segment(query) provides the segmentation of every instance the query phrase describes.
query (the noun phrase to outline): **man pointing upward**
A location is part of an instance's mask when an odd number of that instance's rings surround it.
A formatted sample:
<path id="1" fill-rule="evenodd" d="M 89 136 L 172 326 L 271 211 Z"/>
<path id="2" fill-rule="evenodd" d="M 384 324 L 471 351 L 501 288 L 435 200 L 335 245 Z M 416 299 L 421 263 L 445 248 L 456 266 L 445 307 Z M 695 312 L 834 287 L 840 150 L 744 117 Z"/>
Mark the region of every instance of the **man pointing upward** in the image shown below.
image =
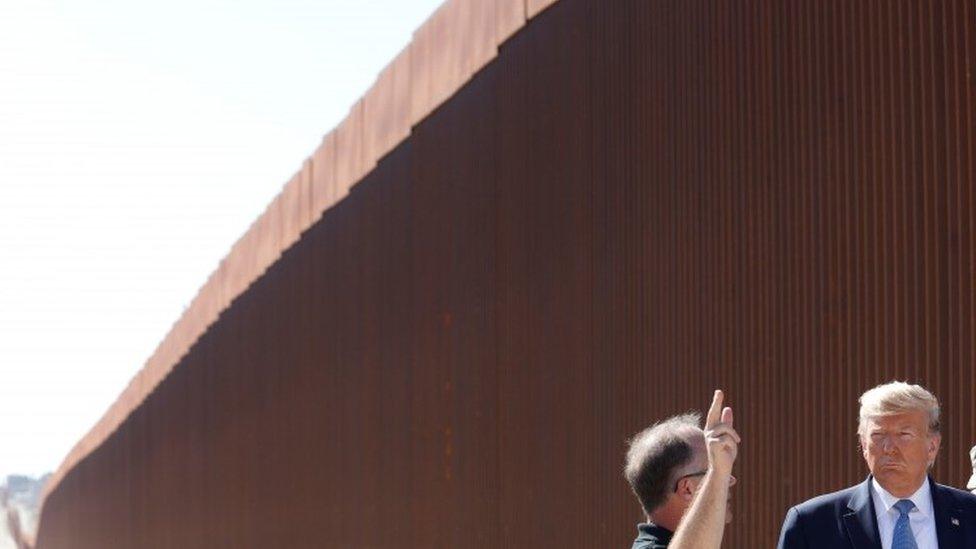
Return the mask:
<path id="1" fill-rule="evenodd" d="M 698 426 L 698 414 L 686 414 L 672 417 L 659 422 L 635 436 L 628 451 L 625 474 L 647 517 L 647 522 L 638 525 L 638 535 L 632 549 L 719 549 L 725 525 L 731 518 L 729 489 L 737 481 L 731 473 L 740 439 L 733 427 L 733 414 L 731 408 L 723 408 L 724 393 L 717 389 L 707 415 L 704 432 Z"/>

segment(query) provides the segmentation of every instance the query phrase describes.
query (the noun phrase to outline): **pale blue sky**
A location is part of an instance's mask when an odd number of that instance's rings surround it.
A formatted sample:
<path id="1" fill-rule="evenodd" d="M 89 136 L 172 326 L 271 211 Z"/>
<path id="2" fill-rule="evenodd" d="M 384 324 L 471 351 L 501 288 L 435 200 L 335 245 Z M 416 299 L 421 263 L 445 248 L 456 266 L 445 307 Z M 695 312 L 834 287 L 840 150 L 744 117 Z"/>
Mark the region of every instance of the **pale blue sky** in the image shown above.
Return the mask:
<path id="1" fill-rule="evenodd" d="M 0 0 L 0 475 L 16 472 L 36 475 L 56 468 L 68 450 L 97 420 L 155 348 L 221 258 L 330 130 L 439 4 L 441 0 L 319 0 L 311 1 L 171 0 L 164 2 L 121 0 Z"/>

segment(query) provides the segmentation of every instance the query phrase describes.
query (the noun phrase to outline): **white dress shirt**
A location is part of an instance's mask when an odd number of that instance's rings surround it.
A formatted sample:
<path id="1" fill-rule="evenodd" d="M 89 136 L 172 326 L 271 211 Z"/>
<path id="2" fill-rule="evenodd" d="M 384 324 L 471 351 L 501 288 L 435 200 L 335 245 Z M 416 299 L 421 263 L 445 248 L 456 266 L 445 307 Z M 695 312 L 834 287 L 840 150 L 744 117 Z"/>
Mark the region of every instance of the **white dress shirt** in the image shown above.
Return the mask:
<path id="1" fill-rule="evenodd" d="M 902 499 L 909 499 L 915 504 L 915 508 L 909 514 L 910 525 L 919 549 L 938 549 L 938 543 L 930 485 L 927 477 L 917 492 L 906 498 L 899 498 L 892 495 L 881 486 L 876 479 L 872 478 L 872 496 L 883 549 L 891 549 L 894 529 L 900 514 L 894 505 Z"/>

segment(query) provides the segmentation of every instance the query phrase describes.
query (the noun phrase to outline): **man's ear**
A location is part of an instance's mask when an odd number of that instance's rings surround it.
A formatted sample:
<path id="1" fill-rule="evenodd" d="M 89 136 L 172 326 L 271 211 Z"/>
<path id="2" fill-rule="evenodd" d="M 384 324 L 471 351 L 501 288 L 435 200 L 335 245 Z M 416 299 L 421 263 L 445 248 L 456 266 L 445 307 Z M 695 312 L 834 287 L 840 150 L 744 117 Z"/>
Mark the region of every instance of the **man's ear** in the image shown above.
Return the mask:
<path id="1" fill-rule="evenodd" d="M 694 492 L 691 487 L 690 477 L 686 477 L 678 480 L 677 488 L 676 492 L 678 496 L 688 501 L 692 500 L 694 496 Z"/>
<path id="2" fill-rule="evenodd" d="M 687 478 L 682 478 L 677 481 L 675 493 L 683 497 L 687 491 Z"/>

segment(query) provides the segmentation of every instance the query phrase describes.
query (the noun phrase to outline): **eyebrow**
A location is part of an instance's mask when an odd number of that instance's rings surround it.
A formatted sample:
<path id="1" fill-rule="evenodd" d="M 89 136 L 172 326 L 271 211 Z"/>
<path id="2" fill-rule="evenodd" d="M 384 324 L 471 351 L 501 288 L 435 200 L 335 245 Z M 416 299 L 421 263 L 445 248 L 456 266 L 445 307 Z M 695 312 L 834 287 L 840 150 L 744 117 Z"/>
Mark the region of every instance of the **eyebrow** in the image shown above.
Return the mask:
<path id="1" fill-rule="evenodd" d="M 869 434 L 872 434 L 888 432 L 898 432 L 909 431 L 914 432 L 917 430 L 914 426 L 908 425 L 903 426 L 897 426 L 890 429 L 885 429 L 879 428 L 869 429 Z"/>

